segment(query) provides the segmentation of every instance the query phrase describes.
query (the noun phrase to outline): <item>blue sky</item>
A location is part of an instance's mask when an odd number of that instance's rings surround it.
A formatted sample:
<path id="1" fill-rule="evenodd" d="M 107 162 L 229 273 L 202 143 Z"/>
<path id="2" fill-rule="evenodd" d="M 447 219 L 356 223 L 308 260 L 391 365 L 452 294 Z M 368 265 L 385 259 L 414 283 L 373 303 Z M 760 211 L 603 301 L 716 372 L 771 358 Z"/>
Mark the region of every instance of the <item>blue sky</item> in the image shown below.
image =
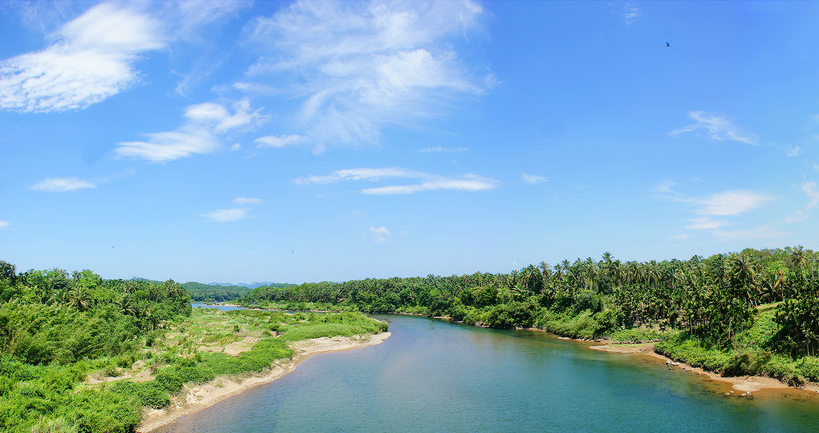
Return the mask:
<path id="1" fill-rule="evenodd" d="M 0 3 L 0 258 L 25 269 L 90 269 L 107 278 L 143 277 L 183 281 L 290 282 L 510 271 L 534 263 L 599 256 L 608 250 L 621 260 L 680 259 L 752 247 L 819 246 L 819 26 L 819 3 L 811 2 L 292 2 L 11 2 Z"/>

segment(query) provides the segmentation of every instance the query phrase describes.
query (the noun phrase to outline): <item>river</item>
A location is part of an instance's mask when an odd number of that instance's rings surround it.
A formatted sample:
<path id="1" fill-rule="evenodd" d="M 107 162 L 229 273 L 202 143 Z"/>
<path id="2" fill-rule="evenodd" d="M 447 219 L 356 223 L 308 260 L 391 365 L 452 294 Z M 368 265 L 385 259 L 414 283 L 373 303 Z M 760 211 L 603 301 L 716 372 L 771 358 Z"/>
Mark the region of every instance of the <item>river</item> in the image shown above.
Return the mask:
<path id="1" fill-rule="evenodd" d="M 589 350 L 587 344 L 561 340 L 549 334 L 531 331 L 506 331 L 483 329 L 419 317 L 388 315 L 375 317 L 389 322 L 392 336 L 381 344 L 351 351 L 317 355 L 306 360 L 292 373 L 268 385 L 260 386 L 156 431 L 165 433 L 182 432 L 495 432 L 819 432 L 819 398 L 798 390 L 759 392 L 753 400 L 721 395 L 726 386 L 677 369 L 670 369 L 661 362 L 643 355 L 605 353 Z"/>
<path id="2" fill-rule="evenodd" d="M 243 309 L 245 308 L 243 307 L 229 305 L 213 304 L 208 304 L 200 302 L 191 302 L 191 308 L 210 308 L 217 309 L 223 311 L 229 311 Z"/>

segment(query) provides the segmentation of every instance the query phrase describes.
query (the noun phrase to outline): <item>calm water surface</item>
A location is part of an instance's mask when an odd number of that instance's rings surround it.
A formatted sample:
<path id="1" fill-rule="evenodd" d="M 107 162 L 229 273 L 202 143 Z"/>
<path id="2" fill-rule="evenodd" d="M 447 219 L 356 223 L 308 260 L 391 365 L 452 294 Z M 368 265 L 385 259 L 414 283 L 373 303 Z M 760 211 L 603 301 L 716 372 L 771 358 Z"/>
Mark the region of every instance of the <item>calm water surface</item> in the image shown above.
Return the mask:
<path id="1" fill-rule="evenodd" d="M 258 387 L 165 427 L 163 432 L 455 432 L 819 432 L 819 399 L 799 391 L 761 393 L 753 400 L 723 397 L 719 392 L 724 385 L 699 378 L 691 373 L 666 368 L 663 364 L 639 355 L 613 354 L 589 350 L 586 345 L 558 339 L 540 332 L 488 330 L 418 317 L 388 315 L 375 317 L 389 322 L 392 336 L 380 345 L 350 351 L 322 354 L 309 358 L 292 373 L 268 385 Z"/>
<path id="2" fill-rule="evenodd" d="M 199 302 L 192 302 L 191 305 L 192 308 L 210 308 L 217 309 L 223 311 L 228 311 L 242 309 L 245 307 L 230 306 L 226 305 L 212 304 L 207 304 Z"/>

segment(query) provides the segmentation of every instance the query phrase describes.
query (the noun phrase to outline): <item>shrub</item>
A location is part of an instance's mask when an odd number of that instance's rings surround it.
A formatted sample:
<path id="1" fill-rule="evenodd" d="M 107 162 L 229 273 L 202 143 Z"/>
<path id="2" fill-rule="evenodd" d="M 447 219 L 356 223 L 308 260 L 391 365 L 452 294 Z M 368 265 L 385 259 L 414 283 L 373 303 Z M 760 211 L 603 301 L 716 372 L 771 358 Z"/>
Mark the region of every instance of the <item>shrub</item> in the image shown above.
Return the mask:
<path id="1" fill-rule="evenodd" d="M 167 389 L 156 381 L 142 382 L 138 383 L 127 381 L 120 381 L 111 386 L 111 390 L 122 395 L 130 395 L 135 397 L 138 401 L 140 406 L 147 406 L 155 408 L 161 408 L 167 406 L 170 402 L 170 398 Z"/>
<path id="2" fill-rule="evenodd" d="M 62 418 L 57 418 L 55 419 L 42 419 L 33 426 L 31 428 L 30 433 L 77 433 L 79 430 L 75 424 L 67 422 Z"/>

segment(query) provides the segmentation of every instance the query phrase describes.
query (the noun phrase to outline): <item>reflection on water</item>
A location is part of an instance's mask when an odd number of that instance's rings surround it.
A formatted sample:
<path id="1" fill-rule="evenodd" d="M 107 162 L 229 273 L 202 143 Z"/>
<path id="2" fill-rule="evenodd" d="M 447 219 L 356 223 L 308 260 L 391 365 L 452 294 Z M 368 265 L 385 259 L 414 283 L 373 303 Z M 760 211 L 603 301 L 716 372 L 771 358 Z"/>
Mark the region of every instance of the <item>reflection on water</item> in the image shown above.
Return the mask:
<path id="1" fill-rule="evenodd" d="M 640 355 L 614 354 L 588 350 L 587 345 L 560 340 L 546 333 L 527 331 L 499 331 L 470 327 L 416 317 L 391 315 L 378 317 L 389 322 L 393 336 L 380 345 L 351 351 L 318 355 L 303 362 L 296 371 L 271 384 L 255 388 L 167 427 L 161 432 L 361 432 L 405 432 L 428 431 L 465 432 L 635 432 L 819 432 L 819 402 L 798 391 L 764 393 L 753 400 L 723 397 L 714 387 L 714 382 L 684 371 L 667 369 L 664 364 Z"/>

